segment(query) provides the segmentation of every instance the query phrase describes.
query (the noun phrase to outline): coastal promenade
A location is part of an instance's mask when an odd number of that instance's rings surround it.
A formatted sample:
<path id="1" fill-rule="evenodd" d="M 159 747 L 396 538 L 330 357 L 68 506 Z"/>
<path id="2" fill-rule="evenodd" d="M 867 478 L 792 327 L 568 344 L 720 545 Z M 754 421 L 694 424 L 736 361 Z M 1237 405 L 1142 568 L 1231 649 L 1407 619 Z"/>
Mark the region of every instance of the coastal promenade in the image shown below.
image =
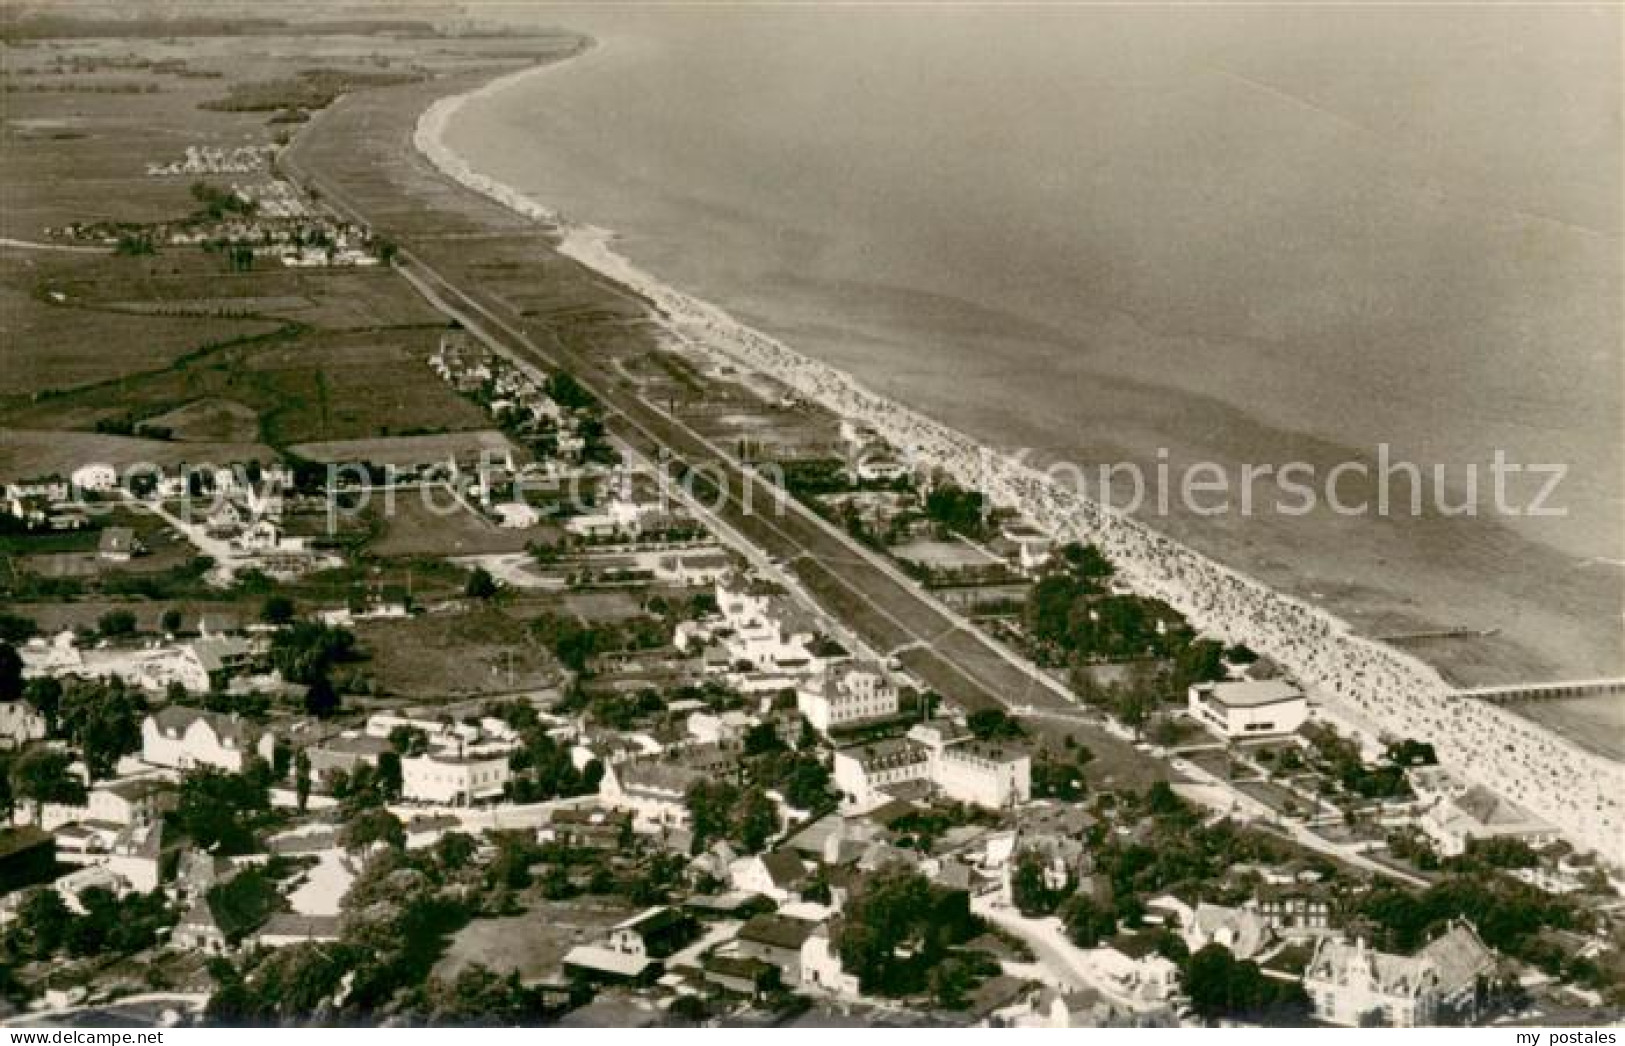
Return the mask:
<path id="1" fill-rule="evenodd" d="M 858 386 L 850 378 L 732 320 L 726 313 L 665 286 L 615 254 L 602 230 L 537 226 L 547 213 L 475 179 L 440 149 L 441 171 L 428 164 L 413 143 L 435 150 L 438 124 L 452 111 L 440 101 L 428 126 L 418 127 L 414 115 L 444 93 L 475 84 L 440 83 L 352 95 L 317 119 L 285 158 L 286 171 L 400 244 L 408 272 L 437 285 L 461 317 L 543 360 L 570 370 L 604 401 L 642 452 L 717 469 L 724 497 L 718 513 L 747 538 L 794 567 L 809 589 L 878 649 L 910 648 L 905 660 L 930 685 L 969 708 L 998 704 L 1064 704 L 1066 699 L 963 627 L 927 596 L 883 570 L 796 506 L 773 518 L 745 511 L 739 497 L 755 481 L 692 431 L 624 389 L 607 357 L 612 338 L 674 339 L 770 377 L 843 417 L 865 421 L 922 464 L 941 468 L 1053 533 L 1097 543 L 1137 591 L 1166 600 L 1196 623 L 1274 657 L 1326 700 L 1351 707 L 1392 735 L 1429 739 L 1456 774 L 1501 792 L 1559 828 L 1571 841 L 1625 864 L 1625 769 L 1489 702 L 1460 700 L 1434 670 L 1405 653 L 1357 635 L 1321 609 L 1281 594 L 1051 482 L 1024 464 L 995 456 L 965 436 Z M 448 176 L 455 174 L 495 200 L 455 187 Z"/>

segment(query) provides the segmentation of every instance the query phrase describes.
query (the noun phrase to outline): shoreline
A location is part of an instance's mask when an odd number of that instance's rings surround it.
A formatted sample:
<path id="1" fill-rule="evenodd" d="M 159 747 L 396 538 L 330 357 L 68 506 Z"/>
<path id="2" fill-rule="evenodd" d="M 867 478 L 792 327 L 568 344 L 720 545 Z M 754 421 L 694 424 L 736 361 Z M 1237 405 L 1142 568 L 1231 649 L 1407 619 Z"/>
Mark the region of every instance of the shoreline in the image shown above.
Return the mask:
<path id="1" fill-rule="evenodd" d="M 866 389 L 844 373 L 743 324 L 718 306 L 687 296 L 615 252 L 613 231 L 567 221 L 557 211 L 478 171 L 444 143 L 444 131 L 464 104 L 564 65 L 564 58 L 499 76 L 471 91 L 438 98 L 417 118 L 413 145 L 440 173 L 543 227 L 555 239 L 557 252 L 641 296 L 666 334 L 686 348 L 767 375 L 838 415 L 872 425 L 893 445 L 950 474 L 1053 534 L 1097 543 L 1136 591 L 1165 600 L 1198 627 L 1211 629 L 1276 659 L 1317 695 L 1397 736 L 1419 736 L 1434 742 L 1442 761 L 1466 782 L 1481 783 L 1525 806 L 1577 843 L 1620 863 L 1625 850 L 1625 768 L 1499 706 L 1457 697 L 1437 670 L 1412 654 L 1357 634 L 1347 621 L 1178 543 L 1136 519 L 1053 484 L 1034 468 L 1009 460 L 963 434 Z M 588 41 L 571 59 L 596 46 Z"/>

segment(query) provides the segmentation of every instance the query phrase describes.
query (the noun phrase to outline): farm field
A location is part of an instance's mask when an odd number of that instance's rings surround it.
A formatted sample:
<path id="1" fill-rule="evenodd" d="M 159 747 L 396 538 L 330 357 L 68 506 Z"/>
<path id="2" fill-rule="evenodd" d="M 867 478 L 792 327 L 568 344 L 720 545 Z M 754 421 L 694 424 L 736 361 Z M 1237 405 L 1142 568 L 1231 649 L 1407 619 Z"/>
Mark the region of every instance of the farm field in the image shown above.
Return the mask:
<path id="1" fill-rule="evenodd" d="M 490 453 L 499 462 L 505 454 L 512 453 L 517 461 L 527 461 L 528 457 L 499 431 L 486 428 L 446 433 L 356 438 L 294 444 L 289 448 L 309 460 L 321 462 L 367 462 L 404 468 L 447 461 L 454 456 L 460 459 L 476 459 L 483 453 Z"/>
<path id="2" fill-rule="evenodd" d="M 85 463 L 105 463 L 121 469 L 139 463 L 169 466 L 185 463 L 214 463 L 225 464 L 255 460 L 270 462 L 277 456 L 269 447 L 255 442 L 229 443 L 185 443 L 92 433 L 0 428 L 0 475 L 15 476 L 67 475 Z"/>
<path id="3" fill-rule="evenodd" d="M 423 361 L 436 342 L 429 330 L 325 333 L 283 328 L 277 332 L 180 361 L 165 369 L 90 386 L 43 400 L 14 399 L 0 409 L 0 420 L 18 427 L 87 429 L 116 422 L 166 434 L 173 440 L 190 442 L 259 441 L 279 447 L 310 441 L 374 439 L 405 431 L 475 429 L 489 424 L 482 410 L 447 387 Z"/>

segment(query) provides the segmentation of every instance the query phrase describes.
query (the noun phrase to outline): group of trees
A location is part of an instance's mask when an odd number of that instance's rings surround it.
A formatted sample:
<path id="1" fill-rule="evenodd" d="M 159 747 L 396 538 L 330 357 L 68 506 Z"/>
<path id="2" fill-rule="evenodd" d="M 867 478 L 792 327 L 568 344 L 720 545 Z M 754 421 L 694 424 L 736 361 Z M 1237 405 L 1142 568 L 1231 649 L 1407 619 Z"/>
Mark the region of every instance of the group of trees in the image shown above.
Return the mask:
<path id="1" fill-rule="evenodd" d="M 674 624 L 663 617 L 646 614 L 620 621 L 596 621 L 589 624 L 572 615 L 545 613 L 532 620 L 530 627 L 533 635 L 549 649 L 570 670 L 579 674 L 586 673 L 592 658 L 608 652 L 657 648 L 669 642 Z"/>
<path id="2" fill-rule="evenodd" d="M 690 785 L 685 798 L 691 821 L 695 853 L 701 852 L 715 840 L 725 839 L 749 853 L 760 852 L 781 829 L 777 807 L 760 786 L 752 785 L 743 788 L 727 779 L 707 778 Z"/>
<path id="3" fill-rule="evenodd" d="M 434 846 L 409 852 L 390 844 L 374 851 L 344 900 L 344 933 L 337 944 L 304 944 L 247 953 L 236 962 L 220 959 L 210 965 L 218 986 L 207 1006 L 206 1019 L 214 1025 L 245 1025 L 377 1023 L 386 1012 L 400 1019 L 422 1023 L 440 1014 L 451 1024 L 468 1011 L 455 1004 L 457 981 L 451 982 L 452 996 L 431 975 L 448 935 L 466 922 L 470 913 L 465 899 L 478 871 L 471 866 L 475 842 L 461 833 L 447 833 Z M 471 984 L 462 998 L 497 1007 L 500 1012 L 515 1012 L 494 984 Z"/>
<path id="4" fill-rule="evenodd" d="M 962 1005 L 965 996 L 988 966 L 986 957 L 960 947 L 983 931 L 982 922 L 970 913 L 968 893 L 939 886 L 914 870 L 896 864 L 875 874 L 848 902 L 847 917 L 836 944 L 844 970 L 858 977 L 863 992 L 894 997 L 932 990 L 944 1006 Z"/>
<path id="5" fill-rule="evenodd" d="M 10 641 L 0 641 L 0 702 L 12 702 L 21 699 L 24 693 L 23 663 L 20 655 Z"/>
<path id="6" fill-rule="evenodd" d="M 1408 765 L 1386 759 L 1373 766 L 1366 764 L 1357 743 L 1341 735 L 1328 723 L 1305 725 L 1303 733 L 1310 743 L 1312 756 L 1317 768 L 1330 786 L 1339 789 L 1351 798 L 1368 800 L 1409 798 L 1412 793 L 1405 773 Z M 1413 742 L 1409 748 L 1391 749 L 1407 759 L 1423 758 L 1432 751 L 1425 746 L 1417 748 Z"/>
<path id="7" fill-rule="evenodd" d="M 69 753 L 50 748 L 31 748 L 17 755 L 0 754 L 0 770 L 4 770 L 4 780 L 0 782 L 0 807 L 9 815 L 19 801 L 32 804 L 34 821 L 39 822 L 44 804 L 80 805 L 85 801 L 87 792 L 84 783 L 72 770 L 73 759 Z"/>
<path id="8" fill-rule="evenodd" d="M 271 640 L 270 661 L 287 681 L 307 686 L 305 705 L 306 712 L 323 719 L 338 712 L 342 702 L 331 673 L 335 666 L 356 660 L 359 656 L 354 634 L 347 629 L 309 621 L 299 621 L 277 631 Z"/>
<path id="9" fill-rule="evenodd" d="M 1209 944 L 1184 960 L 1181 965 L 1181 983 L 1195 1013 L 1206 1020 L 1230 1019 L 1271 1026 L 1305 1026 L 1314 1009 L 1301 981 L 1266 977 L 1255 962 L 1236 959 L 1229 950 L 1218 944 Z"/>
<path id="10" fill-rule="evenodd" d="M 254 760 L 243 774 L 232 774 L 209 766 L 188 771 L 180 782 L 177 808 L 169 815 L 171 820 L 199 849 L 224 854 L 241 854 L 253 852 L 257 845 L 257 833 L 270 821 L 271 809 L 269 790 L 273 770 L 262 761 Z"/>
<path id="11" fill-rule="evenodd" d="M 58 956 L 108 958 L 135 953 L 155 944 L 162 929 L 173 925 L 177 917 L 161 891 L 118 895 L 102 886 L 91 886 L 77 896 L 82 913 L 72 911 L 53 887 L 34 888 L 22 896 L 14 917 L 0 934 L 0 967 L 32 961 L 49 960 Z"/>
<path id="12" fill-rule="evenodd" d="M 988 530 L 988 506 L 985 496 L 979 491 L 965 489 L 950 481 L 943 480 L 936 483 L 926 496 L 923 507 L 926 518 L 943 532 L 961 535 L 974 540 L 985 537 Z"/>
<path id="13" fill-rule="evenodd" d="M 117 678 L 108 681 L 72 679 L 65 684 L 49 676 L 22 682 L 14 650 L 0 643 L 0 692 L 6 701 L 24 700 L 44 717 L 48 735 L 71 744 L 83 762 L 91 783 L 111 777 L 120 758 L 136 750 L 140 742 L 140 725 L 147 713 L 147 700 L 141 691 L 128 687 Z M 0 756 L 0 812 L 10 815 L 18 802 L 32 802 L 37 816 L 43 803 L 79 804 L 85 800 L 86 782 L 73 770 L 74 757 L 70 752 L 49 748 L 33 748 Z"/>
<path id="14" fill-rule="evenodd" d="M 229 190 L 223 190 L 202 181 L 196 181 L 190 187 L 190 193 L 200 206 L 196 219 L 218 222 L 227 214 L 246 217 L 253 215 L 257 209 L 257 205 Z"/>

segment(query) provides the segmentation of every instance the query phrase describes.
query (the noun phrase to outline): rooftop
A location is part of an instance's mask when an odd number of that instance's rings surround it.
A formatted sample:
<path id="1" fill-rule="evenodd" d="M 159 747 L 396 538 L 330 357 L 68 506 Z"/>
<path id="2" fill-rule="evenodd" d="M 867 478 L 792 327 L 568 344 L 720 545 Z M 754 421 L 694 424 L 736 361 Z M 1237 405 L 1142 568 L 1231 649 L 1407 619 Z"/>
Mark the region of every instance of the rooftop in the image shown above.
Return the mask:
<path id="1" fill-rule="evenodd" d="M 762 914 L 754 917 L 744 924 L 736 937 L 741 941 L 764 944 L 775 948 L 798 949 L 809 938 L 817 927 L 816 923 L 775 914 Z"/>
<path id="2" fill-rule="evenodd" d="M 1293 684 L 1279 679 L 1218 682 L 1205 688 L 1208 700 L 1232 708 L 1254 708 L 1303 699 L 1303 692 Z"/>

